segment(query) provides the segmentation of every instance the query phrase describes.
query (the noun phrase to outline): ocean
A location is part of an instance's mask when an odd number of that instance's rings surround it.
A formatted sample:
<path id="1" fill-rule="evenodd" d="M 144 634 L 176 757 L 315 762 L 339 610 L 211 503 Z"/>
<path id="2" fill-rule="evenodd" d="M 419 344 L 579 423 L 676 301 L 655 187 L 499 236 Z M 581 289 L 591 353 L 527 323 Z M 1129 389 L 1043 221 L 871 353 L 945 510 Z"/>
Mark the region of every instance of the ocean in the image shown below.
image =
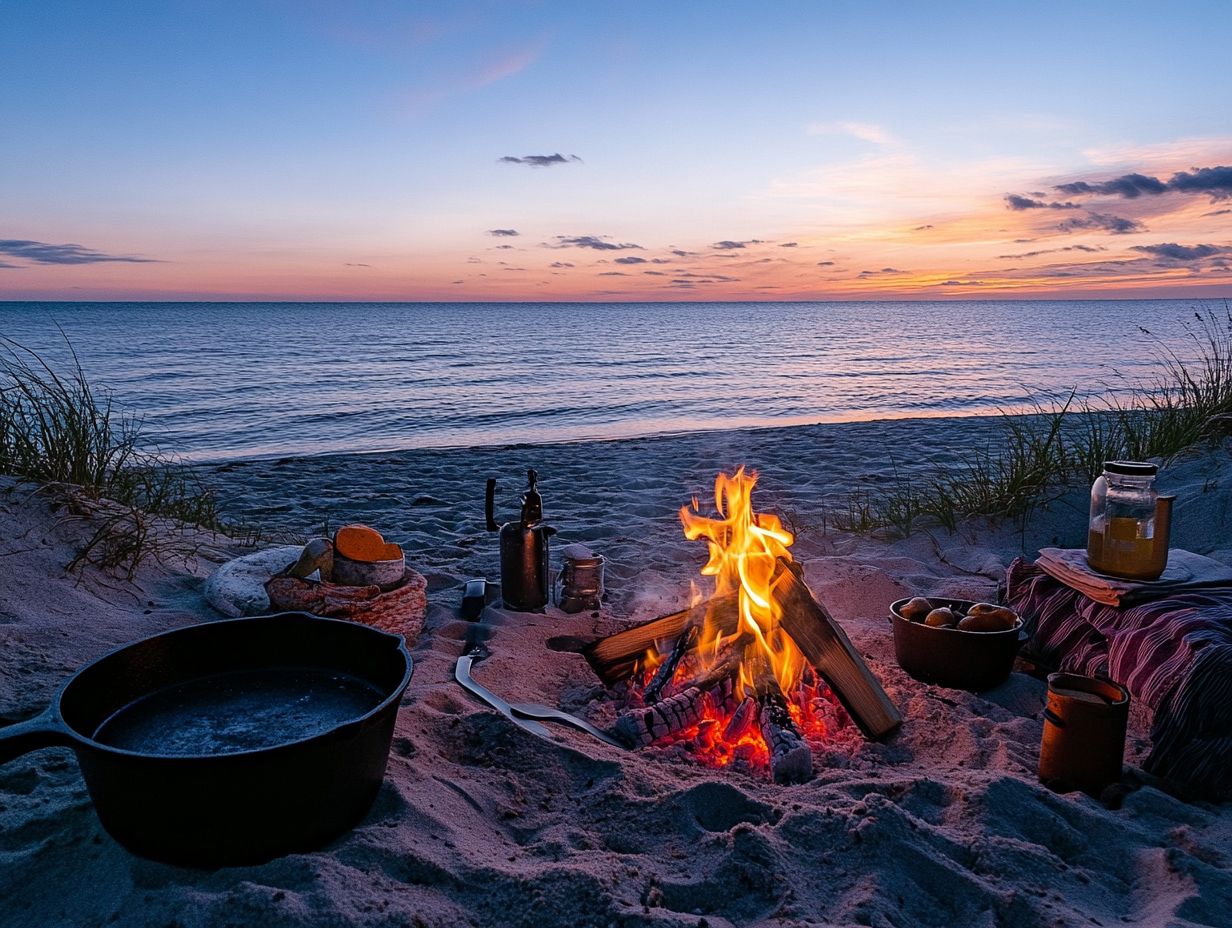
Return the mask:
<path id="1" fill-rule="evenodd" d="M 1160 343 L 1185 352 L 1185 324 L 1208 305 L 1194 300 L 1105 301 L 598 303 L 0 303 L 0 334 L 59 365 L 70 343 L 92 383 L 111 391 L 118 404 L 142 417 L 145 441 L 193 461 L 213 461 L 281 456 L 606 439 L 703 430 L 909 417 L 965 416 L 1020 409 L 1068 390 L 1119 390 L 1153 375 Z"/>

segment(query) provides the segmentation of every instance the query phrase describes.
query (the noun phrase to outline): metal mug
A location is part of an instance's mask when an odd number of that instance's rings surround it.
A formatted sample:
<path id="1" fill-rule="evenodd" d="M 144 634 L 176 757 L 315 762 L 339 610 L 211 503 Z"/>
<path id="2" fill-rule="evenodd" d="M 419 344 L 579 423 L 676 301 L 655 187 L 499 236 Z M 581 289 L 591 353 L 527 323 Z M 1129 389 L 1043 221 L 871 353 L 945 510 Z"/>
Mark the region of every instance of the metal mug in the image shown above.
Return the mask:
<path id="1" fill-rule="evenodd" d="M 1079 789 L 1097 798 L 1106 787 L 1120 779 L 1128 718 L 1129 694 L 1125 687 L 1108 679 L 1084 676 L 1071 673 L 1054 673 L 1049 676 L 1038 772 L 1040 780 L 1052 790 L 1063 792 Z"/>
<path id="2" fill-rule="evenodd" d="M 600 609 L 604 588 L 603 570 L 605 561 L 602 555 L 595 554 L 583 545 L 574 544 L 562 550 L 563 564 L 558 579 L 559 588 L 556 602 L 564 612 L 571 613 Z"/>

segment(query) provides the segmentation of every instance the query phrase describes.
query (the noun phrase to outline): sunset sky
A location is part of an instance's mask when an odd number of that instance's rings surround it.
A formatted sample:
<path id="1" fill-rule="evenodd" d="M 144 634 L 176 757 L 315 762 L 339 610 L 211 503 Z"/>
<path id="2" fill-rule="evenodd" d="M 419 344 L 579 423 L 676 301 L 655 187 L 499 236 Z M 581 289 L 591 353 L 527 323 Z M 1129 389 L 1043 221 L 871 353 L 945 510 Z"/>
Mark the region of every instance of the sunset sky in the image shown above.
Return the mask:
<path id="1" fill-rule="evenodd" d="M 0 299 L 661 300 L 1232 296 L 1232 83 L 1228 71 L 1232 3 L 1041 2 L 561 3 L 91 2 L 0 0 Z"/>

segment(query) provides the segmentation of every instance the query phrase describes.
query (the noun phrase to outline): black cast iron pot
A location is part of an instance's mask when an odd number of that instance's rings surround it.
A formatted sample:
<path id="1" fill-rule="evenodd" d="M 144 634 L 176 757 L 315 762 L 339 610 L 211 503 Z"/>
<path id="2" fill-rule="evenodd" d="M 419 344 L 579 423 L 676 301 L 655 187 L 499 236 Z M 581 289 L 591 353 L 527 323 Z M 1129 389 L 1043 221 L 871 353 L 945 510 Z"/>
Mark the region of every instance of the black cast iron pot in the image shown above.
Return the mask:
<path id="1" fill-rule="evenodd" d="M 402 638 L 355 623 L 286 612 L 280 615 L 205 623 L 160 634 L 120 648 L 77 671 L 41 716 L 0 729 L 0 764 L 34 749 L 55 745 L 73 747 L 101 823 L 114 838 L 136 854 L 166 862 L 207 867 L 259 863 L 281 854 L 316 849 L 355 825 L 369 810 L 384 776 L 400 699 L 412 676 L 412 662 Z"/>
<path id="2" fill-rule="evenodd" d="M 901 615 L 900 609 L 910 600 L 906 598 L 893 603 L 890 608 L 896 658 L 900 666 L 913 677 L 923 682 L 977 692 L 990 689 L 1005 681 L 1011 672 L 1017 652 L 1026 638 L 1020 618 L 1012 629 L 993 632 L 978 632 L 928 626 L 920 622 L 912 622 Z M 943 607 L 968 609 L 974 601 L 927 597 L 934 608 Z"/>

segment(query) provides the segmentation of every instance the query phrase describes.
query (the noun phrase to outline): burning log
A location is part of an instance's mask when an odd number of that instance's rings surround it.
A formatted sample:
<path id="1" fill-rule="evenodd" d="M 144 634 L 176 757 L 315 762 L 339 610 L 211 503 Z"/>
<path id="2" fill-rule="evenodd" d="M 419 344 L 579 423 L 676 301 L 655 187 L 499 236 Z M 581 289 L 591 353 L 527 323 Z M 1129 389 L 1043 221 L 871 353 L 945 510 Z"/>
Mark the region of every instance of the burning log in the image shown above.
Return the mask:
<path id="1" fill-rule="evenodd" d="M 778 783 L 797 783 L 806 781 L 812 777 L 812 753 L 792 718 L 778 682 L 763 661 L 759 661 L 754 673 L 754 694 L 759 709 L 757 717 L 761 733 L 770 754 L 770 765 L 774 781 Z"/>
<path id="2" fill-rule="evenodd" d="M 778 560 L 780 571 L 774 582 L 774 594 L 782 606 L 781 627 L 793 640 L 813 668 L 826 680 L 834 694 L 866 736 L 873 739 L 883 739 L 901 726 L 901 715 L 841 627 L 815 598 L 803 579 L 798 565 L 780 556 Z"/>
<path id="3" fill-rule="evenodd" d="M 725 635 L 734 633 L 738 624 L 737 600 L 734 594 L 715 598 L 686 609 L 654 619 L 597 641 L 583 649 L 582 653 L 604 683 L 610 685 L 630 677 L 634 672 L 637 663 L 647 651 L 661 642 L 679 638 L 689 627 L 712 624 L 715 629 Z"/>
<path id="4" fill-rule="evenodd" d="M 759 708 L 757 701 L 752 696 L 746 696 L 740 703 L 729 720 L 723 731 L 723 740 L 729 743 L 736 743 L 757 725 Z"/>
<path id="5" fill-rule="evenodd" d="M 744 652 L 743 640 L 720 661 L 700 678 L 690 683 L 678 693 L 641 708 L 626 711 L 618 717 L 613 727 L 613 733 L 631 745 L 644 746 L 672 735 L 681 733 L 698 724 L 706 714 L 706 699 L 710 698 L 719 706 L 726 706 L 735 698 L 736 677 Z"/>
<path id="6" fill-rule="evenodd" d="M 671 682 L 682 659 L 694 647 L 701 629 L 696 625 L 688 627 L 678 638 L 670 654 L 656 670 L 652 678 L 643 691 L 643 698 L 648 703 L 652 703 L 658 700 L 665 686 Z"/>

